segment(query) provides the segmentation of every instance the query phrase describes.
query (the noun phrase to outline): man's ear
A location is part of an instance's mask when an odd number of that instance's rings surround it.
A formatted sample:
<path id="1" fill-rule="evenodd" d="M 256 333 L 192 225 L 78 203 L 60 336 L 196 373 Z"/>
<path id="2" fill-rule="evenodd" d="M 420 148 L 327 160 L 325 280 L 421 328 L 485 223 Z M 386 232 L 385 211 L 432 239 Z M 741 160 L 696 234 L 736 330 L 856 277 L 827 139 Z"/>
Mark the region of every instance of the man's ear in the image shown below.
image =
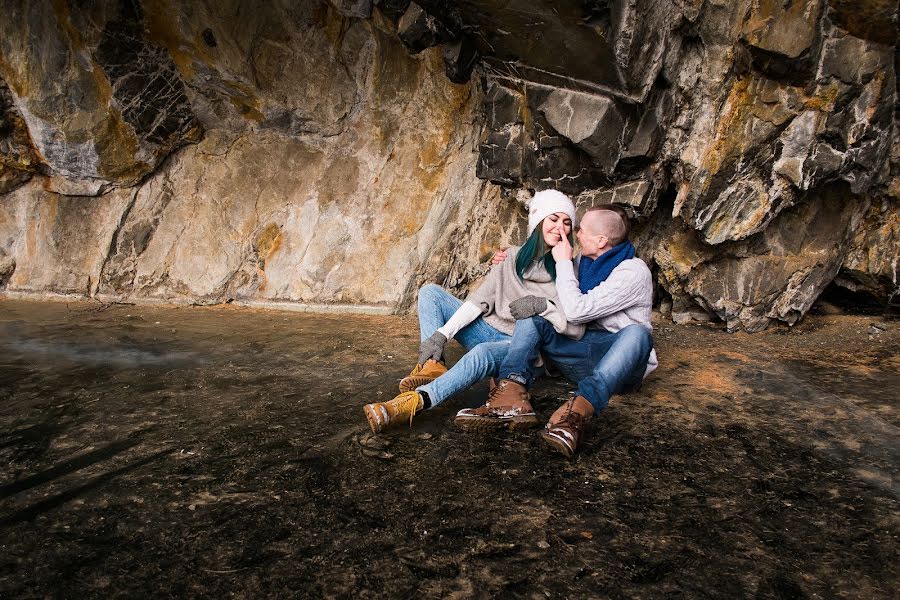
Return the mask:
<path id="1" fill-rule="evenodd" d="M 611 247 L 610 241 L 608 237 L 606 235 L 602 235 L 600 236 L 602 241 L 600 245 L 600 249 L 609 248 Z"/>

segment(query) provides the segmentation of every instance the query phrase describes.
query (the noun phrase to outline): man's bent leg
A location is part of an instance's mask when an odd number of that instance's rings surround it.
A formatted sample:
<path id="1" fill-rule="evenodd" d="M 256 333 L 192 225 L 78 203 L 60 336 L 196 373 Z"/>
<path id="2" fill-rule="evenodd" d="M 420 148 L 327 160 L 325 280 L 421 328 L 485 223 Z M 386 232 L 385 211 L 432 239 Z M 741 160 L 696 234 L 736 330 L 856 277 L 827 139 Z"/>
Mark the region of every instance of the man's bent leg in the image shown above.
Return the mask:
<path id="1" fill-rule="evenodd" d="M 642 379 L 653 344 L 652 334 L 647 328 L 634 324 L 623 329 L 613 335 L 612 343 L 594 367 L 591 375 L 578 382 L 578 394 L 590 402 L 596 414 L 605 408 L 611 396 L 622 391 L 625 387 L 638 384 Z"/>
<path id="2" fill-rule="evenodd" d="M 528 428 L 538 424 L 538 419 L 529 401 L 528 387 L 532 383 L 534 376 L 534 365 L 544 338 L 557 335 L 551 325 L 542 317 L 534 317 L 517 321 L 512 339 L 505 359 L 499 367 L 499 380 L 496 387 L 492 388 L 486 401 L 481 407 L 461 410 L 454 421 L 458 427 L 473 431 L 498 429 L 502 428 L 513 429 Z"/>
<path id="3" fill-rule="evenodd" d="M 425 393 L 432 407 L 439 405 L 445 400 L 453 395 L 470 387 L 482 379 L 496 374 L 509 348 L 509 341 L 499 341 L 479 344 L 463 356 L 453 367 L 430 383 L 426 385 L 418 387 L 416 391 Z"/>

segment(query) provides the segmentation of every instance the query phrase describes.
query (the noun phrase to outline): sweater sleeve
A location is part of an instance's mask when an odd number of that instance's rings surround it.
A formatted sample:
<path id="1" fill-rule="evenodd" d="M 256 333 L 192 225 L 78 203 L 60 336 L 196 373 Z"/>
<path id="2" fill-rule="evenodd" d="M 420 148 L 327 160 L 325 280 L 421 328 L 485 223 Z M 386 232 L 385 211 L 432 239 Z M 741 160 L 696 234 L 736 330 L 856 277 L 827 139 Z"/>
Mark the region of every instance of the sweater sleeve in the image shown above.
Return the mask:
<path id="1" fill-rule="evenodd" d="M 547 298 L 547 308 L 539 315 L 552 324 L 555 330 L 559 333 L 576 340 L 582 337 L 586 328 L 585 325 L 572 323 L 568 320 L 564 311 L 554 298 Z"/>
<path id="2" fill-rule="evenodd" d="M 482 314 L 481 308 L 473 303 L 466 301 L 460 307 L 443 326 L 438 329 L 448 340 L 452 339 L 460 329 L 471 323 Z"/>
<path id="3" fill-rule="evenodd" d="M 631 307 L 641 301 L 651 287 L 644 274 L 628 268 L 616 268 L 606 280 L 584 295 L 579 288 L 572 261 L 560 261 L 556 263 L 557 271 L 556 287 L 565 314 L 571 322 L 584 324 Z"/>

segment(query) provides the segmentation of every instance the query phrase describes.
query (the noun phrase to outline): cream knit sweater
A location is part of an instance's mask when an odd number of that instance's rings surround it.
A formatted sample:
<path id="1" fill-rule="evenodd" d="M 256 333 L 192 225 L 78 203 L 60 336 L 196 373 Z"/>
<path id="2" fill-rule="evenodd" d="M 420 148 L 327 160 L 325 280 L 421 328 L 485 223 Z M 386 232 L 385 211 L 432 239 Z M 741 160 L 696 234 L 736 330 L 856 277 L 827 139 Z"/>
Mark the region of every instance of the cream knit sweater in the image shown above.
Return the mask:
<path id="1" fill-rule="evenodd" d="M 580 290 L 573 261 L 558 261 L 556 265 L 557 271 L 556 288 L 561 307 L 571 322 L 586 324 L 614 333 L 631 324 L 638 324 L 652 331 L 651 317 L 652 303 L 652 276 L 646 264 L 640 258 L 633 258 L 621 262 L 612 272 L 606 280 L 584 294 Z M 650 353 L 645 377 L 659 365 L 655 349 Z"/>

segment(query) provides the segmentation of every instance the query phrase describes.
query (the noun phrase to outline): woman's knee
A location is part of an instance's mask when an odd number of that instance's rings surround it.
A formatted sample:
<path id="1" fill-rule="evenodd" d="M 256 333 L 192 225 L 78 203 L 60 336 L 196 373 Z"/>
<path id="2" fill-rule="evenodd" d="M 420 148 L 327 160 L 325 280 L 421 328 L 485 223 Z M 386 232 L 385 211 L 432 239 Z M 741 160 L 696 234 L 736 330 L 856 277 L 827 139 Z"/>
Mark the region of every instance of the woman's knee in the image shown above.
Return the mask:
<path id="1" fill-rule="evenodd" d="M 432 283 L 429 283 L 422 286 L 419 290 L 418 297 L 418 301 L 420 304 L 424 301 L 431 301 L 447 292 L 440 286 Z"/>
<path id="2" fill-rule="evenodd" d="M 423 311 L 430 312 L 435 309 L 441 307 L 444 303 L 444 298 L 450 295 L 441 286 L 429 283 L 420 288 L 417 302 L 418 312 L 421 317 Z"/>
<path id="3" fill-rule="evenodd" d="M 546 319 L 541 316 L 537 315 L 530 318 L 530 319 L 536 328 L 543 333 L 550 331 L 555 332 L 554 326 Z"/>
<path id="4" fill-rule="evenodd" d="M 517 320 L 515 325 L 516 329 L 529 330 L 535 330 L 543 336 L 549 333 L 555 333 L 555 330 L 552 324 L 543 317 L 538 315 L 518 320 Z"/>

